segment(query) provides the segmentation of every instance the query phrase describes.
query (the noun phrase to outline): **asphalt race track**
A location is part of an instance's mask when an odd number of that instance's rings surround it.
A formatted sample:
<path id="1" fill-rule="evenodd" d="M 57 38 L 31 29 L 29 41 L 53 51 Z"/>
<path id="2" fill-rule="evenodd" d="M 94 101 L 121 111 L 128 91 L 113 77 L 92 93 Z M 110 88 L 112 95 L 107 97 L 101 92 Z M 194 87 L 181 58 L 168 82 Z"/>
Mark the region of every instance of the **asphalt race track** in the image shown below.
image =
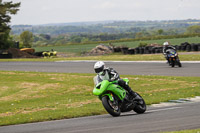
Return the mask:
<path id="1" fill-rule="evenodd" d="M 109 115 L 103 115 L 70 119 L 52 121 L 35 123 L 24 124 L 18 125 L 4 126 L 0 127 L 0 133 L 122 133 L 152 133 L 164 131 L 171 131 L 187 129 L 195 129 L 200 128 L 200 102 L 189 102 L 187 103 L 180 103 L 176 105 L 170 106 L 158 107 L 154 107 L 150 106 L 145 113 L 139 115 L 133 112 L 123 114 L 119 117 L 113 117 Z M 106 62 L 107 66 L 115 68 L 121 75 L 154 75 L 177 76 L 195 76 L 200 77 L 200 62 L 182 62 L 183 67 L 179 68 L 178 67 L 172 68 L 164 62 Z M 66 61 L 61 62 L 0 62 L 0 70 L 17 71 L 24 71 L 47 72 L 70 73 L 94 73 L 93 66 L 95 61 Z"/>
<path id="2" fill-rule="evenodd" d="M 173 106 L 154 108 L 156 107 L 149 107 L 148 111 L 143 114 L 137 114 L 133 112 L 128 112 L 130 113 L 123 114 L 119 117 L 113 117 L 109 115 L 103 115 L 87 117 L 78 118 L 61 120 L 52 121 L 35 123 L 7 126 L 0 127 L 0 133 L 152 133 L 164 131 L 170 131 L 186 129 L 195 129 L 200 128 L 200 106 L 199 102 L 193 102 L 191 103 L 184 103 Z"/>
<path id="3" fill-rule="evenodd" d="M 183 67 L 179 68 L 179 67 L 172 68 L 166 64 L 167 63 L 162 61 L 160 62 L 120 62 L 116 61 L 116 62 L 109 61 L 105 63 L 107 66 L 112 67 L 121 75 L 154 75 L 175 76 L 200 76 L 200 62 L 182 62 Z M 26 71 L 45 72 L 49 72 L 70 73 L 94 73 L 93 66 L 95 62 L 96 61 L 68 61 L 64 62 L 0 62 L 0 70 L 17 71 Z"/>

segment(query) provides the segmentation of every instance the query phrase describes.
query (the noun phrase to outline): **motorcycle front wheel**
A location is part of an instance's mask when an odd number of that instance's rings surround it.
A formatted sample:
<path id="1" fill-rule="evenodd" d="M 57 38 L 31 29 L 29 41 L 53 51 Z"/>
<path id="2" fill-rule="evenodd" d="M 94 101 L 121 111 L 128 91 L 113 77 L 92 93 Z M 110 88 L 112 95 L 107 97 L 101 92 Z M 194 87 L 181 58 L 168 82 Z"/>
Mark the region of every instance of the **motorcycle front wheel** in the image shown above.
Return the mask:
<path id="1" fill-rule="evenodd" d="M 115 101 L 111 101 L 108 96 L 104 96 L 102 99 L 102 103 L 107 112 L 111 115 L 115 117 L 120 115 L 121 113 L 119 106 L 117 101 L 113 100 Z"/>
<path id="2" fill-rule="evenodd" d="M 171 67 L 174 67 L 175 65 L 175 61 L 172 60 L 171 63 Z"/>

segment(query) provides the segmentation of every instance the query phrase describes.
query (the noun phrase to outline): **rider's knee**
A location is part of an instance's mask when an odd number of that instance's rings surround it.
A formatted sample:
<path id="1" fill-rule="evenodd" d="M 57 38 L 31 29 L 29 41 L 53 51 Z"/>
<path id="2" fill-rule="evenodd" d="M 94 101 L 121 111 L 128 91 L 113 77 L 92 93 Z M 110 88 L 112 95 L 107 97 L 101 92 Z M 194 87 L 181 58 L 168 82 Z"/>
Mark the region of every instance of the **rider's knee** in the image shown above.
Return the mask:
<path id="1" fill-rule="evenodd" d="M 120 86 L 126 86 L 126 82 L 124 80 L 120 79 L 119 78 L 118 83 Z"/>

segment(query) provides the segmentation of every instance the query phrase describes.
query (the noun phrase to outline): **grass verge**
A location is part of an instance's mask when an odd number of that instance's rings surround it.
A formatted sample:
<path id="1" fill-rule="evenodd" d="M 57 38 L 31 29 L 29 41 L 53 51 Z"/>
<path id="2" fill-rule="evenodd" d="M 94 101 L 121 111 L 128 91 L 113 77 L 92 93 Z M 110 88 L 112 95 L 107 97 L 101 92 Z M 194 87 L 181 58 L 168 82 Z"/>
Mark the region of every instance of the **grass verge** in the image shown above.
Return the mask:
<path id="1" fill-rule="evenodd" d="M 20 72 L 4 71 L 0 71 L 0 116 L 0 125 L 6 125 L 26 123 L 60 119 L 77 117 L 94 115 L 105 114 L 106 112 L 103 107 L 100 100 L 92 94 L 93 86 L 93 78 L 94 74 L 72 74 L 50 73 L 28 72 Z M 164 102 L 173 99 L 184 98 L 189 97 L 200 96 L 200 77 L 178 77 L 156 76 L 138 76 L 122 75 L 121 78 L 130 78 L 130 85 L 133 89 L 141 94 L 145 100 L 147 104 L 150 104 Z"/>
<path id="2" fill-rule="evenodd" d="M 149 54 L 127 55 L 117 54 L 113 54 L 111 55 L 93 56 L 76 57 L 58 58 L 43 58 L 25 59 L 0 59 L 0 63 L 2 61 L 56 61 L 67 60 L 96 60 L 119 61 L 165 61 L 165 59 L 163 55 L 161 54 Z M 200 61 L 200 53 L 198 52 L 196 53 L 188 53 L 190 54 L 183 53 L 179 54 L 179 57 L 181 61 Z"/>
<path id="3" fill-rule="evenodd" d="M 195 129 L 191 130 L 185 130 L 177 131 L 165 132 L 161 132 L 164 133 L 200 133 L 200 129 Z"/>

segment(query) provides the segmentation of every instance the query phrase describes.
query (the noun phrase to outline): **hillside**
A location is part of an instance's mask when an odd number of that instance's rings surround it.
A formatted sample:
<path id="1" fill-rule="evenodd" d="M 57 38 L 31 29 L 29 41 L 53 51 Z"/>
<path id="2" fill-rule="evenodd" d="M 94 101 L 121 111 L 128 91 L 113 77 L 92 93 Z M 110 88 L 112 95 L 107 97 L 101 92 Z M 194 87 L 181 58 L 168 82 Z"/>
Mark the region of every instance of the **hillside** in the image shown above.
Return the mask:
<path id="1" fill-rule="evenodd" d="M 134 33 L 139 32 L 145 30 L 161 29 L 166 30 L 175 29 L 180 33 L 184 32 L 185 28 L 192 25 L 198 25 L 200 24 L 200 20 L 192 19 L 190 19 L 186 20 L 173 20 L 153 21 L 104 21 L 88 22 L 84 22 L 64 23 L 51 24 L 39 25 L 15 25 L 11 26 L 13 34 L 19 34 L 27 29 L 35 34 L 47 34 L 51 35 L 70 34 L 76 34 L 85 33 L 89 34 L 94 33 L 92 34 L 105 33 L 121 33 L 132 32 Z"/>

